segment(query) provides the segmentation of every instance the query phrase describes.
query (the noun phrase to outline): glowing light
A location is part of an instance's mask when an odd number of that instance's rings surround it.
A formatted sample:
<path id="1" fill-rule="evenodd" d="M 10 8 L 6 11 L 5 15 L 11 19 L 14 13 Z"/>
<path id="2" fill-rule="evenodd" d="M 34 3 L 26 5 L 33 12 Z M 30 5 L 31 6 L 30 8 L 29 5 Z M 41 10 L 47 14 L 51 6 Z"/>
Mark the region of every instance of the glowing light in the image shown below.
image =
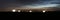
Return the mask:
<path id="1" fill-rule="evenodd" d="M 11 11 L 15 12 L 17 10 L 14 9 Z"/>
<path id="2" fill-rule="evenodd" d="M 28 12 L 33 12 L 31 10 Z"/>
<path id="3" fill-rule="evenodd" d="M 20 12 L 20 10 L 17 11 Z"/>
<path id="4" fill-rule="evenodd" d="M 44 13 L 47 11 L 43 10 L 43 14 Z"/>

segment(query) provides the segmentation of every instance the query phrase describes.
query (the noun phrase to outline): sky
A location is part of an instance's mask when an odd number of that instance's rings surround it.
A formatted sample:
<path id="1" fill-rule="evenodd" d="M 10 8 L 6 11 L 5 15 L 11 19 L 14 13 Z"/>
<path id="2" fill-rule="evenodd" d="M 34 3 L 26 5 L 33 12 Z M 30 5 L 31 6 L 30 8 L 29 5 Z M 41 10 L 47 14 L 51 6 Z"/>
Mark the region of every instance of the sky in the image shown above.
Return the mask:
<path id="1" fill-rule="evenodd" d="M 4 8 L 11 7 L 22 7 L 33 8 L 38 8 L 49 7 L 59 7 L 60 5 L 60 0 L 0 0 L 0 8 Z"/>

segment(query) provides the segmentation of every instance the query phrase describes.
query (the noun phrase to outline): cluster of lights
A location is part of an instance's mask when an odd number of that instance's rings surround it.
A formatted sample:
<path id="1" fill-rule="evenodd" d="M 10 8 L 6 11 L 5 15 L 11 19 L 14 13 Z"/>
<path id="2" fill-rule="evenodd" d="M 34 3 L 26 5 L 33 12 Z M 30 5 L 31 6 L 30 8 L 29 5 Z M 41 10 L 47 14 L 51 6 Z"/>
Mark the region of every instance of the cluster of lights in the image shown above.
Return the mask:
<path id="1" fill-rule="evenodd" d="M 13 8 L 12 12 L 16 12 L 15 8 L 14 10 Z M 45 13 L 47 11 L 44 10 L 41 12 Z M 28 12 L 33 12 L 31 10 Z M 18 10 L 19 13 L 21 10 Z"/>

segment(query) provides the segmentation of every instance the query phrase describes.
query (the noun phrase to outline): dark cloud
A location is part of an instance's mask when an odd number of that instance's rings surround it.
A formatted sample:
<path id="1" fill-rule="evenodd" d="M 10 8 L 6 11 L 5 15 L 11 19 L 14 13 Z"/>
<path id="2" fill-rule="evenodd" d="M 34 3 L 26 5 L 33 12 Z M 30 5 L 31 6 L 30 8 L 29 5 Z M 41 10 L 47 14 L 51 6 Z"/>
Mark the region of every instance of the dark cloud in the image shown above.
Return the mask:
<path id="1" fill-rule="evenodd" d="M 60 0 L 0 0 L 0 7 L 19 7 L 27 5 L 38 5 L 49 4 L 60 4 Z"/>
<path id="2" fill-rule="evenodd" d="M 0 9 L 2 7 L 6 8 L 7 7 L 12 7 L 16 5 L 16 0 L 0 0 Z"/>

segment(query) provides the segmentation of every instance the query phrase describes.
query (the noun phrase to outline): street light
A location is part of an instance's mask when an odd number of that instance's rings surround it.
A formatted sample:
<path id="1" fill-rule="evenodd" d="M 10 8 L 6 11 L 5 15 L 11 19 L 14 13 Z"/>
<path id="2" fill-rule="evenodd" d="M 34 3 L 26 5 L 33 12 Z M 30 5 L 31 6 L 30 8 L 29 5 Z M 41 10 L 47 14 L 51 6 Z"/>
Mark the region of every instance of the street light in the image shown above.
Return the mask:
<path id="1" fill-rule="evenodd" d="M 16 12 L 15 8 L 14 10 L 13 8 L 12 12 Z"/>
<path id="2" fill-rule="evenodd" d="M 47 11 L 43 10 L 43 14 L 44 13 Z"/>
<path id="3" fill-rule="evenodd" d="M 31 10 L 28 12 L 33 12 Z"/>
<path id="4" fill-rule="evenodd" d="M 20 10 L 17 11 L 20 12 Z"/>

